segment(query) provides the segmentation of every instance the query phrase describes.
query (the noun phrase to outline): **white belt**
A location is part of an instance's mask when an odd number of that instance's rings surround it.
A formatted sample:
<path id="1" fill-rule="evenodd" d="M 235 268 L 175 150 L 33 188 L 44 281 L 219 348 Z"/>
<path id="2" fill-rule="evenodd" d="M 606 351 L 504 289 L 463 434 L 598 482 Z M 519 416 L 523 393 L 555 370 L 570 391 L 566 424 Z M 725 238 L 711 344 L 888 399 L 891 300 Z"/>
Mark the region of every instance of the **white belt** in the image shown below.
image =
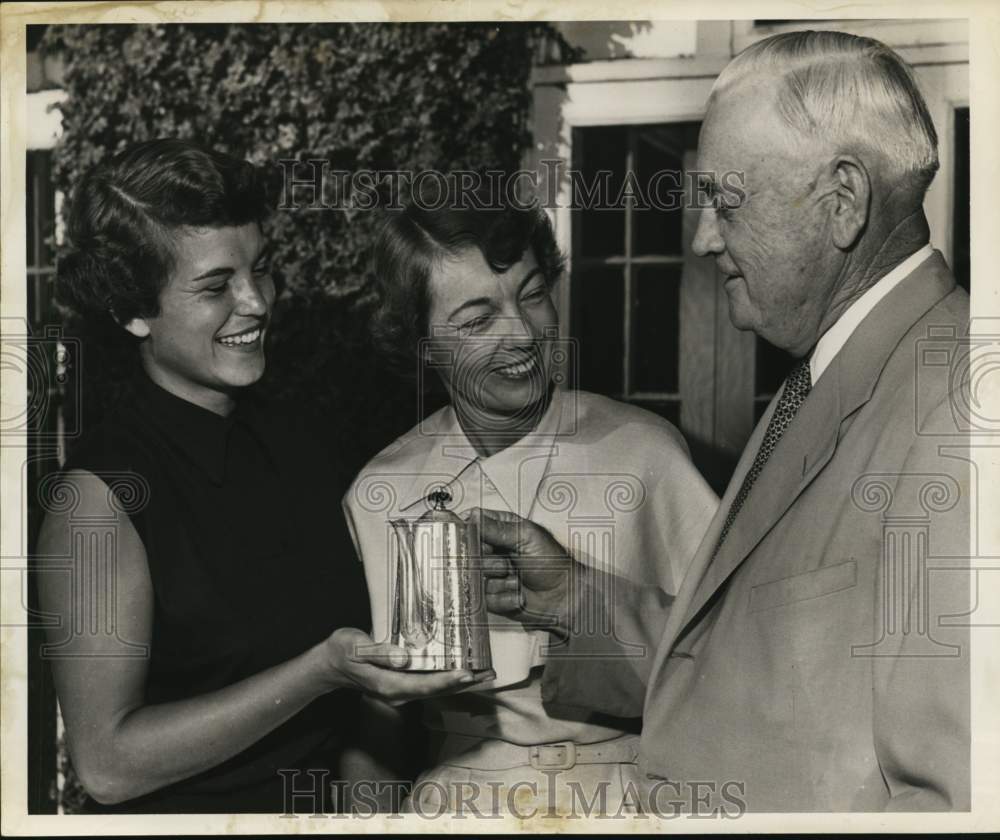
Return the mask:
<path id="1" fill-rule="evenodd" d="M 569 769 L 579 764 L 600 764 L 635 763 L 639 752 L 639 736 L 628 734 L 602 742 L 583 744 L 565 741 L 527 746 L 491 739 L 485 740 L 450 733 L 445 739 L 441 764 L 479 770 L 503 770 L 523 766 L 530 766 L 537 770 L 561 771 Z M 468 745 L 466 749 L 460 749 L 464 740 Z"/>

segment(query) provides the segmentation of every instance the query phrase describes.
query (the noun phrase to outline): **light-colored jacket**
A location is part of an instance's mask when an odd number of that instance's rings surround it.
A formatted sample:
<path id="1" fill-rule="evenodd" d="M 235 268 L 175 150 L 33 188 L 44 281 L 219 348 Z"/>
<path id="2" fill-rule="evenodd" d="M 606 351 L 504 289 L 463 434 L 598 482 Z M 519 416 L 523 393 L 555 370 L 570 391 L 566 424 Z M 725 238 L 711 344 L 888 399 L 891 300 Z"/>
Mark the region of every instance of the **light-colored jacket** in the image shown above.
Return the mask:
<path id="1" fill-rule="evenodd" d="M 671 424 L 647 411 L 587 392 L 557 389 L 536 431 L 496 455 L 478 460 L 449 405 L 423 421 L 366 464 L 344 498 L 345 513 L 365 568 L 376 640 L 388 639 L 395 566 L 389 518 L 419 515 L 427 508 L 421 503 L 429 491 L 444 483 L 453 493 L 452 509 L 458 512 L 473 506 L 507 509 L 541 524 L 580 561 L 677 594 L 688 565 L 717 506 L 717 498 L 691 463 L 684 440 Z M 526 631 L 518 621 L 491 615 L 491 643 L 497 679 L 484 685 L 475 704 L 460 697 L 434 704 L 441 716 L 429 718 L 428 724 L 443 731 L 498 738 L 528 745 L 558 740 L 593 741 L 613 737 L 618 730 L 582 721 L 578 715 L 566 720 L 550 719 L 542 708 L 537 673 L 527 685 L 530 670 L 541 665 L 547 633 Z"/>

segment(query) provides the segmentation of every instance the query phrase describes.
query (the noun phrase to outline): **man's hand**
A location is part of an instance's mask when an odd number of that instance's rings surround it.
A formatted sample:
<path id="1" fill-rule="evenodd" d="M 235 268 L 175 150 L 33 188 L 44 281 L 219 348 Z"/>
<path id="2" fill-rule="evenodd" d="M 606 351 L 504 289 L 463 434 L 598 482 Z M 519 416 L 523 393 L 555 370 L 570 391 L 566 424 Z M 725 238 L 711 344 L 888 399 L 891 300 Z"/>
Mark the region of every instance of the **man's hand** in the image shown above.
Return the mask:
<path id="1" fill-rule="evenodd" d="M 486 588 L 487 605 L 490 611 L 515 618 L 530 627 L 549 630 L 558 634 L 565 634 L 569 610 L 570 580 L 580 567 L 544 528 L 511 512 L 473 508 L 465 514 L 466 518 L 479 524 L 481 539 L 484 543 L 483 572 L 487 579 Z"/>

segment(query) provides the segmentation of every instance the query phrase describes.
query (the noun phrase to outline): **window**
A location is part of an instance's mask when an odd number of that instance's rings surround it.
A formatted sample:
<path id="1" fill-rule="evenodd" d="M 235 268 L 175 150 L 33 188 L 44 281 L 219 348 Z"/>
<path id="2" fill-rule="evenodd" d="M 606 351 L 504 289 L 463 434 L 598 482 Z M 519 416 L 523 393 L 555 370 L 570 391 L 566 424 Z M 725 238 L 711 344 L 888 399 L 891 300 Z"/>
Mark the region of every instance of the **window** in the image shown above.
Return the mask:
<path id="1" fill-rule="evenodd" d="M 54 254 L 51 240 L 54 234 L 55 200 L 51 177 L 51 150 L 35 150 L 27 152 L 27 268 L 29 289 L 28 304 L 28 315 L 33 327 L 52 322 L 48 317 L 52 299 L 51 288 L 55 275 Z"/>
<path id="2" fill-rule="evenodd" d="M 55 195 L 51 180 L 51 151 L 27 152 L 26 168 L 27 286 L 27 313 L 32 335 L 44 335 L 46 326 L 59 323 L 53 309 L 54 255 L 51 239 L 54 233 Z M 37 626 L 29 628 L 29 698 L 28 731 L 29 813 L 57 813 L 57 720 L 55 691 L 47 665 L 40 656 L 40 647 L 45 641 L 43 627 Z M 28 368 L 28 411 L 29 445 L 27 463 L 29 545 L 33 545 L 43 514 L 36 500 L 38 482 L 49 472 L 59 467 L 58 452 L 53 446 L 58 428 L 58 412 L 46 408 L 56 404 L 56 360 L 52 341 L 27 342 L 23 362 Z M 32 581 L 28 588 L 28 610 L 39 611 L 37 591 Z"/>
<path id="3" fill-rule="evenodd" d="M 699 122 L 583 128 L 574 129 L 573 245 L 571 287 L 571 333 L 580 341 L 579 387 L 638 404 L 679 425 L 681 406 L 680 375 L 680 313 L 681 277 L 685 259 L 683 236 L 684 169 L 693 163 Z"/>
<path id="4" fill-rule="evenodd" d="M 51 177 L 51 150 L 33 150 L 27 152 L 26 186 L 27 272 L 27 313 L 30 332 L 36 336 L 44 336 L 47 328 L 59 324 L 60 318 L 55 309 L 54 298 L 55 267 L 54 263 L 55 193 Z M 30 431 L 50 442 L 56 439 L 57 410 L 48 410 L 60 404 L 60 387 L 57 375 L 56 345 L 52 342 L 39 341 L 26 344 L 31 369 L 37 373 L 28 377 L 28 419 Z M 35 394 L 32 389 L 43 391 Z"/>

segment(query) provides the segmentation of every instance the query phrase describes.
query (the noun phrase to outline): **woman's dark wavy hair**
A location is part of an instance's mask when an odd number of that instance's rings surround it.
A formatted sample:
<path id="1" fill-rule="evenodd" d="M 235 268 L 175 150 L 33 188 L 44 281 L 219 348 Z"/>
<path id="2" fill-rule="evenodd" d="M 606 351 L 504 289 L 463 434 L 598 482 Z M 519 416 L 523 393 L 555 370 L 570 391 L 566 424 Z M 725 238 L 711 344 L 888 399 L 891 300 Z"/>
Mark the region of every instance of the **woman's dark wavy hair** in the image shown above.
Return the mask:
<path id="1" fill-rule="evenodd" d="M 276 205 L 275 192 L 264 171 L 248 162 L 183 139 L 158 139 L 133 145 L 91 169 L 73 190 L 67 221 L 68 248 L 60 257 L 57 267 L 58 299 L 88 321 L 100 320 L 124 324 L 133 318 L 155 316 L 159 311 L 158 297 L 174 264 L 173 240 L 177 232 L 184 227 L 224 227 L 264 221 Z"/>
<path id="2" fill-rule="evenodd" d="M 401 209 L 387 211 L 378 231 L 372 258 L 375 304 L 371 325 L 372 340 L 394 371 L 409 379 L 417 373 L 419 342 L 428 336 L 430 303 L 429 278 L 439 259 L 455 255 L 468 248 L 477 248 L 493 271 L 503 273 L 520 261 L 527 250 L 531 248 L 549 290 L 553 287 L 563 273 L 565 260 L 556 243 L 552 226 L 545 212 L 538 206 L 527 207 L 481 193 L 458 193 L 451 189 L 443 199 L 440 185 L 424 183 L 424 187 L 411 192 Z"/>

